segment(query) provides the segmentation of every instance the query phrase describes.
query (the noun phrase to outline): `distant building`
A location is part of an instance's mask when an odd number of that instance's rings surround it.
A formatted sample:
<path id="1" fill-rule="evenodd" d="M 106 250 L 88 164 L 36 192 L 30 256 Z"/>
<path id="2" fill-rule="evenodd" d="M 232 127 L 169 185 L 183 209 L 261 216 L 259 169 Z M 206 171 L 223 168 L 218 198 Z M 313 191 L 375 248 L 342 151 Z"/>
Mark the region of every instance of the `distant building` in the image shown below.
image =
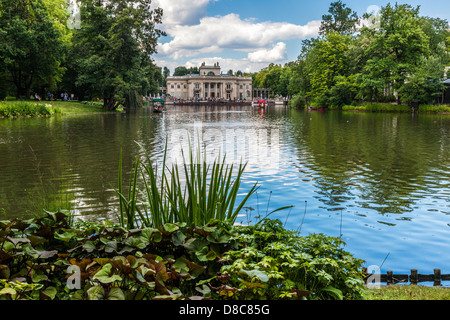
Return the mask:
<path id="1" fill-rule="evenodd" d="M 252 77 L 232 76 L 221 73 L 221 69 L 218 62 L 212 66 L 208 66 L 203 63 L 199 69 L 200 74 L 192 74 L 184 76 L 170 76 L 166 78 L 167 88 L 167 94 L 175 98 L 185 100 L 201 99 L 205 100 L 220 99 L 235 99 L 252 101 Z"/>

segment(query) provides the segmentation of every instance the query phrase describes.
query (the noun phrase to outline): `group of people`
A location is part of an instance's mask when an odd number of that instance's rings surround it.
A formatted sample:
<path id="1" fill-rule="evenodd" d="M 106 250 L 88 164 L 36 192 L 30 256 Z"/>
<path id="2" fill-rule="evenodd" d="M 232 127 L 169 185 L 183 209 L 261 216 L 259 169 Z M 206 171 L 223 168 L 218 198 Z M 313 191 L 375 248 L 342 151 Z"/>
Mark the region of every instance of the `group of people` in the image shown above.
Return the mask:
<path id="1" fill-rule="evenodd" d="M 75 96 L 73 93 L 69 95 L 67 92 L 62 92 L 61 91 L 60 96 L 61 101 L 74 101 L 75 97 Z M 57 95 L 49 91 L 48 93 L 47 91 L 47 100 L 52 101 L 57 99 Z M 37 94 L 34 96 L 38 96 L 40 101 L 40 98 Z"/>

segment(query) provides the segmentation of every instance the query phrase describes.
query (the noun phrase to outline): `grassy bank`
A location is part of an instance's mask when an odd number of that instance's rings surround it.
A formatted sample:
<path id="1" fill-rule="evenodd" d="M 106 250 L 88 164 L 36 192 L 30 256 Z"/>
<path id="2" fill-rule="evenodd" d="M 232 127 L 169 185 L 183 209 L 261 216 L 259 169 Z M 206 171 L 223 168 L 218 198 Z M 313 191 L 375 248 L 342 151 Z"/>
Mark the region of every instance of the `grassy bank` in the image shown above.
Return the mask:
<path id="1" fill-rule="evenodd" d="M 378 289 L 365 289 L 364 298 L 368 300 L 450 300 L 450 288 L 446 287 L 432 287 L 417 285 L 395 285 L 393 286 L 383 286 Z"/>
<path id="2" fill-rule="evenodd" d="M 28 117 L 43 117 L 50 116 L 54 114 L 61 114 L 61 108 L 53 107 L 48 104 L 32 102 L 22 101 L 16 101 L 14 102 L 4 102 L 0 103 L 0 118 L 5 118 Z"/>
<path id="3" fill-rule="evenodd" d="M 88 102 L 66 101 L 2 101 L 0 104 L 0 118 L 32 117 L 44 117 L 57 114 L 62 115 L 69 115 L 78 114 L 95 113 L 106 112 L 102 107 L 102 103 L 98 102 Z"/>
<path id="4" fill-rule="evenodd" d="M 342 111 L 351 111 L 372 112 L 411 112 L 411 108 L 407 105 L 400 105 L 384 103 L 372 103 L 374 104 L 352 105 L 346 105 L 342 107 Z M 446 105 L 436 105 L 438 106 L 430 105 L 420 105 L 417 113 L 450 113 L 450 106 Z"/>

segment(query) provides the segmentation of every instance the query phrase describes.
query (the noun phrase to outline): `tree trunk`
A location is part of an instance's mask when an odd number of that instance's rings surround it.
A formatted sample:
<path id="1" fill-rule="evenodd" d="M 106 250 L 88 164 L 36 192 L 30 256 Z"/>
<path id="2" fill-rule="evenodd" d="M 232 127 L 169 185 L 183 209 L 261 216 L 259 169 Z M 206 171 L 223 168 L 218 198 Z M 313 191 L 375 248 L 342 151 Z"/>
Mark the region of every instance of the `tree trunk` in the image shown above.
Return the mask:
<path id="1" fill-rule="evenodd" d="M 109 98 L 104 98 L 104 104 L 103 108 L 108 111 L 114 111 L 116 108 L 117 101 L 112 97 L 107 97 Z"/>

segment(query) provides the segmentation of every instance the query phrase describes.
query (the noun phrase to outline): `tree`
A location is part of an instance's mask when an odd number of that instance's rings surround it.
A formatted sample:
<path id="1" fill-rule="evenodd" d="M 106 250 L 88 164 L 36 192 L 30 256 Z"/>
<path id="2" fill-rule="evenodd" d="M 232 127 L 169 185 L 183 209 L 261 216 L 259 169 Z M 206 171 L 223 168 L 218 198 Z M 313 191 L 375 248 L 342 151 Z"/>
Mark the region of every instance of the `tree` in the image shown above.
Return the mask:
<path id="1" fill-rule="evenodd" d="M 65 46 L 62 29 L 56 27 L 55 22 L 43 0 L 3 0 L 0 4 L 0 68 L 7 71 L 7 79 L 12 82 L 16 90 L 16 98 L 24 97 L 29 98 L 33 88 L 54 87 L 61 78 L 64 70 L 61 66 Z"/>
<path id="2" fill-rule="evenodd" d="M 370 77 L 379 83 L 383 83 L 385 88 L 391 88 L 397 93 L 411 76 L 413 76 L 424 57 L 429 57 L 432 53 L 430 47 L 432 44 L 430 36 L 424 31 L 424 19 L 419 16 L 419 7 L 414 8 L 409 5 L 398 5 L 392 6 L 390 4 L 382 8 L 380 14 L 380 24 L 378 29 L 369 30 L 365 29 L 361 32 L 373 38 L 371 45 L 367 52 L 372 57 L 366 62 L 365 71 Z M 400 103 L 400 95 L 398 101 Z"/>
<path id="3" fill-rule="evenodd" d="M 346 35 L 341 35 L 336 32 L 330 32 L 323 39 L 316 41 L 306 56 L 306 72 L 308 76 L 311 87 L 310 91 L 306 93 L 307 96 L 319 98 L 322 95 L 329 89 L 335 85 L 337 76 L 347 76 L 349 73 L 349 60 L 346 54 L 349 48 L 351 38 Z"/>
<path id="4" fill-rule="evenodd" d="M 178 66 L 180 67 L 176 67 L 174 72 L 173 76 L 184 76 L 190 74 L 199 74 L 199 71 L 198 67 L 192 67 L 188 68 L 184 66 Z"/>
<path id="5" fill-rule="evenodd" d="M 329 10 L 329 14 L 323 15 L 319 33 L 322 35 L 325 35 L 332 32 L 336 32 L 342 35 L 345 34 L 350 34 L 355 31 L 356 25 L 359 20 L 357 13 L 353 11 L 344 4 L 340 0 L 335 2 L 331 3 Z"/>
<path id="6" fill-rule="evenodd" d="M 162 22 L 162 9 L 151 9 L 151 0 L 82 0 L 80 9 L 83 27 L 74 34 L 75 49 L 79 58 L 79 72 L 77 78 L 77 86 L 86 88 L 89 95 L 103 98 L 105 110 L 114 110 L 119 104 L 123 104 L 127 109 L 132 109 L 139 105 L 142 100 L 138 97 L 149 91 L 156 90 L 160 77 L 161 72 L 152 62 L 151 55 L 156 52 L 157 38 L 166 34 L 154 26 Z"/>

